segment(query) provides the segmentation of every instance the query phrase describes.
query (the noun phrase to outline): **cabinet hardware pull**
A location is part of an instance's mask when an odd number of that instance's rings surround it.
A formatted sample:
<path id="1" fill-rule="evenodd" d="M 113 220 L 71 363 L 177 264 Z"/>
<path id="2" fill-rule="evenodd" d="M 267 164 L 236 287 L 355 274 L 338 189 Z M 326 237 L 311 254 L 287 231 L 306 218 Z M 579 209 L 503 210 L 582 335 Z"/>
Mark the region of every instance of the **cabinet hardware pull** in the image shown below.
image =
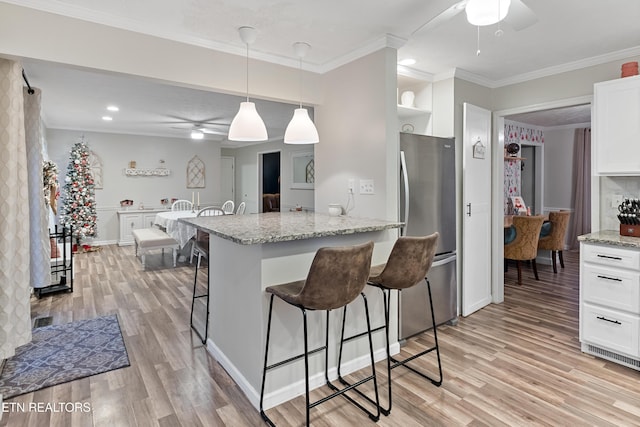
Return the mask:
<path id="1" fill-rule="evenodd" d="M 467 214 L 470 218 L 471 214 L 471 203 L 468 203 L 467 206 L 468 212 L 467 210 Z"/>
<path id="2" fill-rule="evenodd" d="M 616 257 L 612 256 L 602 255 L 598 254 L 597 256 L 601 258 L 603 258 L 617 260 L 621 261 L 623 259 L 620 257 Z"/>
<path id="3" fill-rule="evenodd" d="M 598 320 L 603 320 L 612 323 L 616 324 L 621 325 L 621 322 L 620 322 L 616 320 L 611 320 L 606 318 L 602 316 L 597 317 Z"/>
<path id="4" fill-rule="evenodd" d="M 601 275 L 596 276 L 601 279 L 604 279 L 613 281 L 622 282 L 622 279 L 609 277 Z"/>

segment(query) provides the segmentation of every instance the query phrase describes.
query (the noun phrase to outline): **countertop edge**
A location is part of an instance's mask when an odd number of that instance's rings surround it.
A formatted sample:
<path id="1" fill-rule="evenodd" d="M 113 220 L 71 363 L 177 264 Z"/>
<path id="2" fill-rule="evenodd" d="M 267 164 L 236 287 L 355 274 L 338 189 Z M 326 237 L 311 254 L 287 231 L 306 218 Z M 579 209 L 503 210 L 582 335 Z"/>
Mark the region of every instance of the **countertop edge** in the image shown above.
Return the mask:
<path id="1" fill-rule="evenodd" d="M 640 249 L 640 238 L 636 237 L 619 235 L 619 230 L 604 230 L 579 236 L 578 235 L 578 240 L 585 243 L 602 244 L 621 247 L 636 248 Z"/>

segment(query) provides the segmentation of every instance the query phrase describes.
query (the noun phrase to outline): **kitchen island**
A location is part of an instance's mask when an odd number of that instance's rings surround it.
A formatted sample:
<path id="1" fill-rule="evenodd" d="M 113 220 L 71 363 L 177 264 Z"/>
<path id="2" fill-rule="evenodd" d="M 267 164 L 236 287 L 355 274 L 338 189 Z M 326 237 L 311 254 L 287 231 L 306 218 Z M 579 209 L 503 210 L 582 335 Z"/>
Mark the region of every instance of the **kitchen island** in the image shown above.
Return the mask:
<path id="1" fill-rule="evenodd" d="M 385 262 L 398 234 L 399 222 L 304 212 L 273 213 L 189 218 L 179 220 L 209 233 L 210 257 L 209 262 L 210 316 L 207 348 L 240 386 L 254 406 L 258 408 L 268 308 L 268 297 L 263 290 L 268 286 L 305 278 L 317 249 L 328 246 L 345 246 L 374 241 L 373 265 Z M 300 353 L 302 349 L 302 319 L 300 310 L 285 303 L 275 301 L 269 360 L 281 360 Z M 270 373 L 265 393 L 265 408 L 270 408 L 304 393 L 304 364 L 300 361 L 282 367 Z M 357 370 L 368 364 L 368 345 L 365 337 L 347 345 L 343 359 L 343 374 Z M 332 313 L 329 354 L 329 375 L 335 378 L 341 314 L 339 310 Z M 309 347 L 314 348 L 324 343 L 324 312 L 309 312 Z M 348 310 L 347 331 L 364 331 L 366 327 L 361 299 L 357 299 Z M 378 289 L 367 289 L 372 325 L 382 325 L 384 320 L 382 297 Z M 324 357 L 319 354 L 310 358 L 310 384 L 312 388 L 324 384 Z M 385 356 L 383 333 L 374 337 L 376 360 L 382 360 Z M 397 341 L 397 321 L 391 323 L 392 352 L 400 351 Z"/>

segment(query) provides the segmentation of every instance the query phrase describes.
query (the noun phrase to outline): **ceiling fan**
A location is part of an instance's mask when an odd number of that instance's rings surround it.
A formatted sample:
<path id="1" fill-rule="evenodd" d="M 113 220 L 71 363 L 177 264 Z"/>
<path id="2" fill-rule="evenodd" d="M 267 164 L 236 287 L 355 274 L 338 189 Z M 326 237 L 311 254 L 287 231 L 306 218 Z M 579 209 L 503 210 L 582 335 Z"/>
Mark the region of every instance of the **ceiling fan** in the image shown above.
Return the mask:
<path id="1" fill-rule="evenodd" d="M 163 122 L 163 123 L 172 125 L 171 129 L 179 129 L 189 131 L 191 139 L 203 139 L 205 134 L 212 135 L 227 136 L 230 124 L 223 121 L 224 119 L 219 117 L 215 117 L 204 120 L 192 120 L 176 116 L 169 116 L 176 120 Z"/>
<path id="2" fill-rule="evenodd" d="M 538 21 L 537 15 L 521 0 L 511 0 L 506 17 L 502 20 L 511 26 L 514 30 L 519 31 L 524 29 L 534 24 Z M 462 0 L 455 3 L 417 28 L 411 35 L 414 36 L 419 33 L 423 33 L 433 29 L 445 23 L 461 12 L 465 10 L 470 0 Z M 500 0 L 484 0 L 487 1 L 493 1 L 497 3 Z"/>

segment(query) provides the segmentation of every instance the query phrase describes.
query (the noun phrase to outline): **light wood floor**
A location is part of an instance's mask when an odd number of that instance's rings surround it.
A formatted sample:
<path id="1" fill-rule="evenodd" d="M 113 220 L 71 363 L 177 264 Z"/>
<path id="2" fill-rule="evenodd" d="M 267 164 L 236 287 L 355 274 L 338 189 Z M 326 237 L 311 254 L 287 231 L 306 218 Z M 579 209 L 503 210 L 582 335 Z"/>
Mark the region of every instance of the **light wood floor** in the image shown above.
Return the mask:
<path id="1" fill-rule="evenodd" d="M 607 426 L 640 425 L 640 373 L 581 353 L 578 340 L 578 253 L 565 253 L 566 268 L 554 276 L 550 266 L 539 265 L 540 281 L 536 283 L 528 267 L 524 268 L 524 286 L 515 284 L 515 266 L 506 273 L 505 302 L 499 305 L 491 305 L 466 318 L 461 318 L 457 326 L 443 326 L 438 329 L 444 373 L 444 383 L 439 389 L 401 368 L 394 370 L 394 406 L 391 416 L 380 418 L 379 426 L 415 426 L 590 425 Z M 189 327 L 192 268 L 184 263 L 174 269 L 170 267 L 170 256 L 148 255 L 148 270 L 143 272 L 130 247 L 107 246 L 99 252 L 80 254 L 76 257 L 75 293 L 32 299 L 32 318 L 52 315 L 56 324 L 112 313 L 118 314 L 132 366 L 13 398 L 8 402 L 89 402 L 91 413 L 5 412 L 1 426 L 258 426 L 262 424 L 260 417 L 228 375 L 206 351 Z M 334 399 L 312 410 L 312 424 L 319 426 L 376 425 L 343 399 Z M 299 398 L 268 411 L 278 425 L 297 426 L 304 420 L 303 399 Z M 432 342 L 428 334 L 410 342 L 402 351 L 410 353 Z M 431 359 L 417 364 L 426 369 L 434 369 Z M 386 383 L 383 366 L 379 363 L 381 382 Z M 325 391 L 314 391 L 314 400 Z"/>

